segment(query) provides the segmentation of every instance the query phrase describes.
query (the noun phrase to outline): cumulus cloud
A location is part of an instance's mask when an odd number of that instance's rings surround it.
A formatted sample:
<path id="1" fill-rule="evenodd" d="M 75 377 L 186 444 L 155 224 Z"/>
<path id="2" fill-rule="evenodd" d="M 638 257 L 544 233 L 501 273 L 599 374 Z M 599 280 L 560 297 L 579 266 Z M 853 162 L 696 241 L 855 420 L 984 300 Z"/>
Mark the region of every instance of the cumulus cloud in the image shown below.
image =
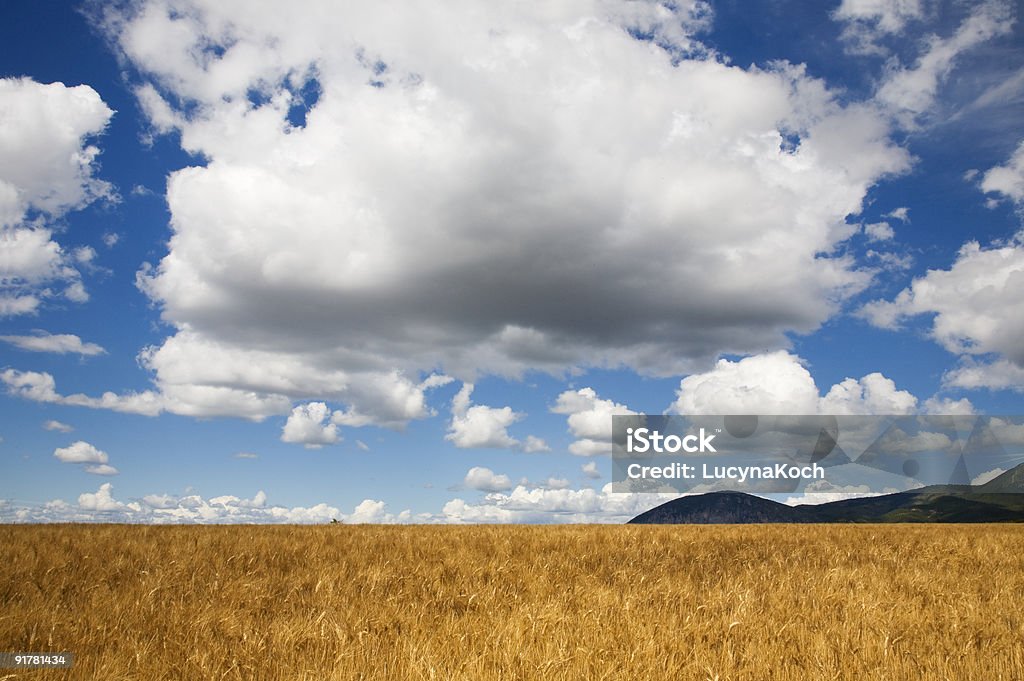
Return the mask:
<path id="1" fill-rule="evenodd" d="M 86 85 L 67 87 L 61 83 L 42 84 L 27 78 L 0 78 L 0 317 L 34 312 L 44 299 L 61 293 L 76 303 L 88 299 L 74 256 L 53 239 L 52 222 L 70 211 L 78 209 L 98 199 L 114 198 L 112 186 L 94 176 L 99 148 L 89 143 L 91 138 L 103 132 L 113 112 L 93 89 Z"/>
<path id="2" fill-rule="evenodd" d="M 118 475 L 119 471 L 113 466 L 108 464 L 109 457 L 107 453 L 84 441 L 77 441 L 66 447 L 54 449 L 53 456 L 64 463 L 79 464 L 85 464 L 83 468 L 87 473 L 104 476 Z"/>
<path id="3" fill-rule="evenodd" d="M 1017 363 L 1008 360 L 980 361 L 962 357 L 960 365 L 946 372 L 943 377 L 944 384 L 951 387 L 966 389 L 1010 390 L 1018 392 L 1024 392 L 1024 367 Z"/>
<path id="4" fill-rule="evenodd" d="M 494 492 L 498 492 L 508 490 L 512 488 L 512 484 L 510 479 L 507 475 L 501 474 L 496 474 L 490 469 L 483 467 L 473 467 L 467 472 L 463 483 L 467 488 L 481 491 Z"/>
<path id="5" fill-rule="evenodd" d="M 721 359 L 711 371 L 687 376 L 681 381 L 676 400 L 671 409 L 678 414 L 817 414 L 819 397 L 818 390 L 811 375 L 798 358 L 784 351 L 745 357 L 737 361 Z"/>
<path id="6" fill-rule="evenodd" d="M 413 518 L 408 509 L 396 514 L 387 511 L 385 502 L 369 499 L 363 501 L 347 514 L 325 502 L 306 507 L 289 507 L 270 504 L 266 493 L 260 489 L 250 500 L 229 494 L 208 499 L 196 494 L 182 496 L 167 494 L 148 494 L 140 499 L 124 502 L 114 498 L 112 483 L 103 483 L 96 492 L 87 492 L 79 495 L 77 506 L 58 499 L 39 505 L 0 505 L 0 520 L 7 522 L 112 522 L 170 524 L 293 524 L 328 523 L 333 520 L 349 523 L 397 523 L 410 522 Z"/>
<path id="7" fill-rule="evenodd" d="M 345 522 L 352 524 L 385 523 L 402 522 L 407 521 L 411 515 L 406 511 L 400 514 L 398 518 L 387 513 L 386 510 L 386 505 L 383 501 L 366 499 L 356 506 L 352 514 L 345 518 Z"/>
<path id="8" fill-rule="evenodd" d="M 711 371 L 688 376 L 681 380 L 676 400 L 669 410 L 681 414 L 788 414 L 797 415 L 824 414 L 845 415 L 914 413 L 918 400 L 909 392 L 898 390 L 893 381 L 878 373 L 872 373 L 859 379 L 849 378 L 831 387 L 825 395 L 821 396 L 812 376 L 800 358 L 784 351 L 745 357 L 737 361 L 721 359 Z"/>
<path id="9" fill-rule="evenodd" d="M 1024 203 L 1024 141 L 1022 141 L 1006 164 L 992 168 L 986 172 L 982 180 L 981 189 L 988 193 L 996 193 L 1001 194 L 1015 203 Z"/>
<path id="10" fill-rule="evenodd" d="M 281 439 L 284 442 L 304 444 L 306 448 L 319 448 L 327 444 L 333 444 L 339 441 L 338 426 L 330 421 L 331 412 L 324 402 L 315 402 L 295 407 L 289 416 L 282 430 Z"/>
<path id="11" fill-rule="evenodd" d="M 53 455 L 62 462 L 69 463 L 81 463 L 104 464 L 108 462 L 108 457 L 107 453 L 84 441 L 77 441 L 67 447 L 59 448 L 55 449 Z"/>
<path id="12" fill-rule="evenodd" d="M 103 513 L 137 509 L 138 505 L 131 507 L 114 499 L 112 495 L 112 483 L 103 483 L 95 493 L 84 493 L 78 496 L 78 505 L 81 510 Z"/>
<path id="13" fill-rule="evenodd" d="M 677 498 L 679 494 L 625 494 L 612 492 L 612 485 L 608 482 L 601 490 L 553 488 L 518 486 L 508 493 L 490 493 L 474 504 L 458 498 L 445 503 L 438 521 L 458 524 L 467 523 L 620 523 L 671 499 Z"/>
<path id="14" fill-rule="evenodd" d="M 969 399 L 965 398 L 956 399 L 945 397 L 933 396 L 923 403 L 924 413 L 938 415 L 973 415 L 977 413 L 976 409 Z"/>
<path id="15" fill-rule="evenodd" d="M 932 315 L 930 335 L 945 349 L 964 357 L 961 366 L 946 374 L 944 381 L 948 386 L 964 388 L 1001 388 L 1024 387 L 1024 345 L 1019 341 L 1024 335 L 1024 236 L 1018 235 L 1012 242 L 998 247 L 984 248 L 972 241 L 962 246 L 949 270 L 929 270 L 924 276 L 917 278 L 891 301 L 874 301 L 864 306 L 860 313 L 873 324 L 882 328 L 897 329 L 905 320 L 920 315 Z M 996 361 L 987 361 L 986 356 L 997 354 Z"/>
<path id="16" fill-rule="evenodd" d="M 8 343 L 23 350 L 61 354 L 71 353 L 86 356 L 98 355 L 106 352 L 104 348 L 94 343 L 84 342 L 76 335 L 66 334 L 51 334 L 42 332 L 34 335 L 8 335 L 0 336 L 0 340 Z"/>
<path id="17" fill-rule="evenodd" d="M 620 365 L 662 375 L 692 370 L 723 352 L 748 353 L 785 345 L 786 332 L 811 332 L 871 278 L 836 247 L 852 233 L 845 217 L 859 212 L 867 190 L 881 178 L 907 169 L 910 155 L 889 141 L 889 120 L 868 103 L 846 103 L 800 67 L 740 68 L 709 57 L 696 37 L 707 21 L 694 3 L 618 3 L 601 0 L 509 5 L 483 14 L 464 2 L 412 5 L 397 18 L 386 6 L 311 2 L 288 16 L 233 1 L 149 2 L 105 8 L 101 24 L 143 80 L 136 93 L 156 132 L 178 130 L 182 146 L 209 163 L 172 172 L 166 189 L 173 233 L 164 259 L 139 275 L 139 284 L 176 332 L 144 357 L 160 392 L 171 392 L 180 410 L 202 413 L 220 396 L 222 413 L 253 414 L 253 406 L 207 388 L 240 390 L 267 399 L 338 401 L 352 420 L 378 421 L 375 380 L 440 370 L 470 383 L 479 375 Z M 656 35 L 664 49 L 635 36 Z"/>
<path id="18" fill-rule="evenodd" d="M 460 448 L 489 448 L 506 449 L 515 448 L 530 452 L 547 451 L 549 446 L 541 439 L 532 435 L 523 442 L 511 436 L 507 431 L 508 427 L 524 418 L 525 414 L 513 411 L 509 406 L 498 408 L 472 404 L 471 395 L 475 386 L 471 383 L 465 383 L 452 401 L 451 412 L 452 416 L 446 438 Z"/>
<path id="19" fill-rule="evenodd" d="M 582 473 L 588 478 L 593 479 L 598 479 L 602 477 L 595 461 L 591 461 L 582 465 L 581 468 Z"/>
<path id="20" fill-rule="evenodd" d="M 907 391 L 898 390 L 894 381 L 876 372 L 865 376 L 860 379 L 847 378 L 832 387 L 829 391 L 819 402 L 819 412 L 824 414 L 845 415 L 877 414 L 890 415 L 901 415 L 915 413 L 917 406 L 917 398 Z"/>
<path id="21" fill-rule="evenodd" d="M 580 456 L 606 455 L 612 453 L 612 415 L 637 416 L 638 412 L 633 411 L 626 406 L 607 399 L 603 399 L 590 387 L 577 390 L 569 390 L 560 394 L 555 405 L 551 410 L 554 413 L 568 415 L 567 424 L 572 435 L 577 438 L 569 447 L 570 453 Z"/>

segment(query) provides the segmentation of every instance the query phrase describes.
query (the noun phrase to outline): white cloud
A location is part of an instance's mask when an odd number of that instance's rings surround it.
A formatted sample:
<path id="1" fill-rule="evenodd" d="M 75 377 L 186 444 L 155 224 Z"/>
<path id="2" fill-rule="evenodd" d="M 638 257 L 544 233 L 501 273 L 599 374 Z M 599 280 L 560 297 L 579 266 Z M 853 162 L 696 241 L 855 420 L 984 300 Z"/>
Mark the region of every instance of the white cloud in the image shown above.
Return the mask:
<path id="1" fill-rule="evenodd" d="M 119 471 L 113 466 L 106 464 L 100 464 L 96 465 L 89 465 L 85 467 L 85 472 L 96 475 L 109 476 L 118 475 Z"/>
<path id="2" fill-rule="evenodd" d="M 42 332 L 35 335 L 10 335 L 0 336 L 0 340 L 11 344 L 20 349 L 31 351 L 63 354 L 72 353 L 87 356 L 98 355 L 106 352 L 102 347 L 94 343 L 83 343 L 79 336 L 68 334 L 50 334 L 46 332 Z"/>
<path id="3" fill-rule="evenodd" d="M 6 385 L 9 394 L 33 401 L 112 410 L 122 412 L 149 415 L 156 415 L 165 409 L 165 399 L 151 391 L 119 395 L 108 391 L 99 397 L 92 397 L 81 394 L 63 395 L 57 392 L 54 378 L 47 372 L 26 372 L 10 369 L 0 372 L 0 380 Z"/>
<path id="4" fill-rule="evenodd" d="M 522 445 L 522 450 L 527 453 L 535 453 L 551 451 L 551 448 L 544 439 L 529 434 Z"/>
<path id="5" fill-rule="evenodd" d="M 987 171 L 984 176 L 981 185 L 982 191 L 1001 194 L 1016 203 L 1024 203 L 1024 141 L 1022 141 L 1005 165 L 995 167 Z"/>
<path id="6" fill-rule="evenodd" d="M 861 312 L 872 324 L 884 328 L 898 328 L 903 321 L 918 315 L 933 315 L 930 335 L 946 350 L 966 357 L 960 367 L 948 373 L 944 379 L 947 385 L 964 388 L 988 387 L 993 388 L 1024 387 L 1024 345 L 1020 341 L 1024 334 L 1024 236 L 1019 234 L 1015 240 L 1003 246 L 984 249 L 975 241 L 964 244 L 949 270 L 929 270 L 924 276 L 917 278 L 892 301 L 875 301 L 865 305 Z M 969 357 L 994 354 L 999 356 L 996 362 L 972 361 Z"/>
<path id="7" fill-rule="evenodd" d="M 460 448 L 492 448 L 503 449 L 516 448 L 531 452 L 544 451 L 547 447 L 542 439 L 531 436 L 525 444 L 508 434 L 507 428 L 525 417 L 523 413 L 515 412 L 508 406 L 497 408 L 481 405 L 473 405 L 470 398 L 474 388 L 473 383 L 465 383 L 452 401 L 452 416 L 446 438 Z"/>
<path id="8" fill-rule="evenodd" d="M 1024 68 L 1019 68 L 1015 71 L 1004 75 L 1002 80 L 984 90 L 978 97 L 961 111 L 957 113 L 957 117 L 968 115 L 972 115 L 989 107 L 1010 106 L 1020 102 L 1024 93 Z"/>
<path id="9" fill-rule="evenodd" d="M 0 293 L 0 317 L 13 316 L 32 313 L 37 309 L 41 302 L 38 296 L 32 295 L 13 295 Z"/>
<path id="10" fill-rule="evenodd" d="M 591 461 L 582 465 L 581 468 L 582 473 L 588 478 L 593 479 L 600 479 L 602 476 L 595 461 Z"/>
<path id="11" fill-rule="evenodd" d="M 137 92 L 155 130 L 180 129 L 182 146 L 210 162 L 171 173 L 167 193 L 173 233 L 166 257 L 138 279 L 176 333 L 148 355 L 158 391 L 175 389 L 181 412 L 193 395 L 186 387 L 239 386 L 258 396 L 343 403 L 349 419 L 379 419 L 360 388 L 371 376 L 416 375 L 438 369 L 471 383 L 480 374 L 520 375 L 524 370 L 623 365 L 662 375 L 691 370 L 723 352 L 749 353 L 786 344 L 786 332 L 811 332 L 871 278 L 835 247 L 851 232 L 845 216 L 858 213 L 868 189 L 882 177 L 908 169 L 910 156 L 889 141 L 889 122 L 871 104 L 845 104 L 799 66 L 742 69 L 705 56 L 693 36 L 707 21 L 694 19 L 691 4 L 574 2 L 506 5 L 483 13 L 462 2 L 409 6 L 398 21 L 386 6 L 311 2 L 287 16 L 234 2 L 196 0 L 173 6 L 152 0 L 123 13 L 107 8 L 104 26 L 145 80 Z M 629 27 L 649 29 L 680 48 L 678 65 L 662 50 L 629 34 Z M 317 79 L 318 101 L 298 101 L 308 78 Z M 290 108 L 305 112 L 304 127 L 287 122 Z M 253 413 L 231 401 L 219 410 Z M 229 364 L 208 358 L 210 347 Z"/>
<path id="12" fill-rule="evenodd" d="M 971 485 L 982 485 L 992 480 L 1006 472 L 1003 468 L 996 468 L 980 474 L 971 480 Z"/>
<path id="13" fill-rule="evenodd" d="M 79 495 L 78 502 L 79 507 L 83 510 L 103 513 L 108 512 L 128 510 L 128 506 L 115 500 L 112 495 L 112 483 L 103 483 L 95 493 L 84 493 Z"/>
<path id="14" fill-rule="evenodd" d="M 383 522 L 386 516 L 385 509 L 385 504 L 383 501 L 366 499 L 356 506 L 352 515 L 345 521 L 353 524 L 374 523 L 378 523 Z"/>
<path id="15" fill-rule="evenodd" d="M 560 394 L 555 406 L 550 410 L 554 413 L 568 415 L 567 421 L 570 432 L 576 439 L 569 447 L 570 453 L 580 456 L 590 456 L 612 454 L 612 415 L 635 416 L 639 414 L 626 406 L 607 399 L 603 399 L 590 387 L 577 390 L 569 390 Z"/>
<path id="16" fill-rule="evenodd" d="M 81 264 L 86 265 L 90 265 L 97 256 L 95 249 L 89 246 L 82 246 L 74 249 L 73 248 L 72 255 L 75 261 Z"/>
<path id="17" fill-rule="evenodd" d="M 459 498 L 453 499 L 444 505 L 439 521 L 452 523 L 622 523 L 651 508 L 679 496 L 678 494 L 625 494 L 612 492 L 612 486 L 609 482 L 601 490 L 585 489 L 559 489 L 531 488 L 520 485 L 508 493 L 490 493 L 477 503 L 469 503 Z"/>
<path id="18" fill-rule="evenodd" d="M 917 406 L 917 398 L 907 391 L 898 390 L 894 381 L 876 372 L 867 375 L 858 380 L 851 378 L 847 378 L 832 387 L 820 401 L 819 412 L 824 414 L 845 415 L 877 414 L 890 415 L 902 415 L 915 413 Z"/>
<path id="19" fill-rule="evenodd" d="M 43 425 L 44 430 L 66 433 L 72 432 L 75 429 L 69 425 L 56 420 L 48 420 Z"/>
<path id="20" fill-rule="evenodd" d="M 883 222 L 867 224 L 864 228 L 865 233 L 869 240 L 874 241 L 884 241 L 893 240 L 895 233 L 889 222 Z"/>
<path id="21" fill-rule="evenodd" d="M 794 415 L 827 414 L 843 415 L 876 414 L 913 414 L 918 402 L 912 394 L 897 389 L 894 382 L 879 373 L 873 373 L 859 379 L 847 378 L 835 385 L 822 397 L 813 378 L 800 358 L 783 351 L 742 358 L 736 362 L 723 359 L 709 372 L 688 376 L 681 381 L 676 400 L 669 410 L 681 414 L 790 414 Z"/>
<path id="22" fill-rule="evenodd" d="M 849 52 L 856 54 L 887 54 L 879 44 L 881 38 L 903 33 L 908 23 L 923 19 L 924 13 L 920 0 L 843 0 L 839 7 L 833 12 L 833 18 L 845 24 L 841 37 Z"/>
<path id="23" fill-rule="evenodd" d="M 901 122 L 905 127 L 913 128 L 920 117 L 928 113 L 934 104 L 939 88 L 953 70 L 957 60 L 962 54 L 996 37 L 1010 32 L 1013 22 L 1013 12 L 1010 3 L 999 0 L 992 0 L 978 5 L 950 37 L 944 38 L 932 35 L 928 40 L 926 49 L 911 68 L 899 67 L 893 69 L 884 80 L 876 95 L 877 101 L 888 108 Z"/>
<path id="24" fill-rule="evenodd" d="M 880 446 L 885 452 L 906 453 L 911 454 L 925 452 L 949 451 L 953 446 L 952 440 L 944 433 L 924 431 L 909 435 L 897 426 L 886 431 L 879 441 Z"/>
<path id="25" fill-rule="evenodd" d="M 977 413 L 973 404 L 966 398 L 955 399 L 946 397 L 933 396 L 923 403 L 924 413 L 936 415 L 972 415 Z"/>
<path id="26" fill-rule="evenodd" d="M 735 362 L 722 358 L 711 371 L 688 376 L 681 381 L 676 401 L 671 408 L 675 413 L 696 415 L 707 414 L 817 414 L 819 397 L 817 388 L 811 375 L 798 358 L 784 351 L 745 357 Z"/>
<path id="27" fill-rule="evenodd" d="M 111 185 L 93 176 L 98 149 L 87 141 L 103 131 L 113 113 L 94 90 L 86 85 L 67 87 L 63 83 L 42 84 L 27 78 L 0 78 L 0 245 L 0 317 L 34 312 L 43 299 L 55 296 L 48 284 L 65 284 L 65 298 L 81 303 L 88 298 L 76 267 L 76 258 L 55 241 L 49 223 L 98 199 L 112 199 L 114 195 Z"/>
<path id="28" fill-rule="evenodd" d="M 412 514 L 407 510 L 394 514 L 387 511 L 385 502 L 367 499 L 358 504 L 350 514 L 343 513 L 336 507 L 323 502 L 307 507 L 288 507 L 269 504 L 267 494 L 261 490 L 250 500 L 231 495 L 225 495 L 207 499 L 195 494 L 180 496 L 168 494 L 149 494 L 136 501 L 123 502 L 114 498 L 111 483 L 103 483 L 96 492 L 81 493 L 76 507 L 58 499 L 42 505 L 0 505 L 0 520 L 7 522 L 113 522 L 171 524 L 193 524 L 282 523 L 289 524 L 328 523 L 334 520 L 350 523 L 403 523 L 412 521 Z"/>
<path id="29" fill-rule="evenodd" d="M 1000 360 L 988 362 L 974 360 L 970 358 L 962 358 L 960 365 L 945 373 L 943 377 L 943 382 L 947 387 L 966 389 L 1012 390 L 1018 392 L 1024 392 L 1024 367 L 1017 363 L 1006 360 Z"/>
<path id="30" fill-rule="evenodd" d="M 483 467 L 473 467 L 467 473 L 464 479 L 464 484 L 467 488 L 481 491 L 494 492 L 498 492 L 508 490 L 512 488 L 512 484 L 510 479 L 507 475 L 501 474 L 496 474 L 490 469 Z"/>
<path id="31" fill-rule="evenodd" d="M 82 394 L 64 395 L 57 391 L 54 378 L 48 373 L 7 369 L 0 372 L 0 381 L 7 385 L 8 393 L 30 400 L 154 416 L 164 412 L 200 417 L 237 416 L 259 422 L 269 416 L 289 414 L 293 407 L 287 395 L 259 392 L 246 388 L 265 377 L 282 386 L 290 385 L 284 374 L 271 377 L 274 365 L 257 366 L 234 361 L 217 367 L 224 384 L 209 386 L 186 382 L 176 383 L 159 383 L 159 389 L 118 394 L 108 391 L 97 397 Z M 399 427 L 412 418 L 424 418 L 434 413 L 426 406 L 425 391 L 444 384 L 450 378 L 433 375 L 417 385 L 396 372 L 363 376 L 358 386 L 353 386 L 377 412 L 373 418 L 349 411 L 336 411 L 331 414 L 332 423 L 341 425 L 362 426 L 370 423 L 390 427 Z M 151 360 L 150 355 L 144 350 L 141 358 L 144 365 Z M 218 359 L 229 361 L 228 357 L 204 357 L 213 364 Z"/>
<path id="32" fill-rule="evenodd" d="M 866 259 L 870 262 L 875 261 L 883 270 L 894 271 L 901 271 L 909 269 L 913 265 L 914 261 L 912 256 L 908 254 L 900 254 L 892 252 L 880 252 L 873 250 L 868 250 L 865 254 Z"/>
<path id="33" fill-rule="evenodd" d="M 909 214 L 909 208 L 904 206 L 896 208 L 890 212 L 882 216 L 884 217 L 888 217 L 899 221 L 907 225 L 910 221 Z"/>
<path id="34" fill-rule="evenodd" d="M 281 438 L 283 442 L 304 444 L 306 448 L 319 448 L 327 444 L 333 444 L 339 441 L 338 426 L 330 421 L 331 412 L 324 402 L 313 402 L 293 408 L 282 430 Z"/>
<path id="35" fill-rule="evenodd" d="M 238 452 L 233 455 L 234 458 L 245 459 L 254 459 L 258 458 L 258 454 L 251 452 Z"/>
<path id="36" fill-rule="evenodd" d="M 83 463 L 106 464 L 108 461 L 108 455 L 87 442 L 83 441 L 77 441 L 67 447 L 55 449 L 53 455 L 61 461 L 67 463 Z"/>

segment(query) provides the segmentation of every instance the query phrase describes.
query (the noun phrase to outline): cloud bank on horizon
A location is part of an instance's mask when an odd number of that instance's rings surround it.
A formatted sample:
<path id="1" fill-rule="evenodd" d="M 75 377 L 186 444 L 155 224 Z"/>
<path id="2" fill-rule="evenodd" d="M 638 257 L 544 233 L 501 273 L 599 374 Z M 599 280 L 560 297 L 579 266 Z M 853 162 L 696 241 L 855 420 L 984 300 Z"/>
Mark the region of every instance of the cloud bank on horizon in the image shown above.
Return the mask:
<path id="1" fill-rule="evenodd" d="M 144 0 L 86 7 L 85 15 L 117 59 L 133 112 L 116 112 L 90 83 L 71 86 L 0 72 L 0 319 L 3 345 L 25 353 L 0 361 L 7 396 L 51 409 L 78 407 L 153 417 L 236 418 L 272 423 L 281 442 L 317 450 L 342 443 L 348 429 L 403 431 L 417 422 L 443 421 L 435 448 L 505 450 L 506 456 L 598 456 L 609 452 L 610 415 L 642 411 L 610 386 L 587 386 L 592 373 L 621 372 L 627 382 L 672 381 L 659 409 L 681 413 L 972 413 L 979 389 L 1024 393 L 1024 230 L 1024 125 L 999 128 L 1010 152 L 967 174 L 961 184 L 992 214 L 1012 216 L 1002 232 L 983 240 L 966 228 L 950 241 L 942 263 L 923 269 L 918 209 L 875 194 L 890 183 L 920 181 L 935 172 L 916 150 L 963 111 L 1022 110 L 1024 65 L 1014 4 L 995 0 L 971 3 L 953 17 L 927 2 L 845 0 L 829 11 L 834 60 L 858 60 L 867 82 L 768 54 L 746 66 L 727 53 L 715 4 L 579 0 L 484 8 L 469 2 L 358 6 L 311 0 L 289 11 L 232 0 Z M 274 508 L 235 497 L 114 500 L 110 482 L 70 503 L 23 510 L 25 519 L 117 515 L 144 521 L 322 521 L 326 518 L 470 522 L 617 519 L 656 499 L 626 499 L 587 487 L 601 472 L 574 461 L 581 488 L 513 483 L 508 474 L 478 465 L 448 483 L 485 493 L 478 502 L 451 499 L 437 512 L 387 514 L 382 501 L 367 499 L 348 516 L 329 504 Z M 113 211 L 147 192 L 106 179 L 98 160 L 120 116 L 137 115 L 140 146 L 171 143 L 186 155 L 165 168 L 168 241 L 150 246 L 148 260 L 121 261 L 67 237 L 76 215 L 91 206 Z M 104 385 L 38 366 L 32 357 L 60 354 L 98 362 L 112 350 L 64 329 L 61 311 L 104 304 L 88 291 L 100 271 L 134 279 L 137 294 L 159 317 L 160 338 L 134 350 L 150 385 Z M 931 367 L 931 390 L 918 396 L 886 375 L 884 352 L 875 350 L 878 365 L 851 378 L 840 347 L 828 359 L 842 377 L 821 391 L 796 343 L 823 337 L 836 324 L 853 324 L 878 338 L 906 336 L 947 351 L 947 364 Z M 513 386 L 539 374 L 562 384 L 525 409 L 472 397 L 481 380 Z M 88 464 L 92 474 L 116 475 L 104 452 L 82 439 L 53 452 L 59 461 Z M 986 69 L 966 94 L 956 78 L 997 49 L 1016 70 L 996 78 Z M 557 418 L 564 447 L 538 419 Z M 114 250 L 119 236 L 105 231 L 104 246 Z"/>

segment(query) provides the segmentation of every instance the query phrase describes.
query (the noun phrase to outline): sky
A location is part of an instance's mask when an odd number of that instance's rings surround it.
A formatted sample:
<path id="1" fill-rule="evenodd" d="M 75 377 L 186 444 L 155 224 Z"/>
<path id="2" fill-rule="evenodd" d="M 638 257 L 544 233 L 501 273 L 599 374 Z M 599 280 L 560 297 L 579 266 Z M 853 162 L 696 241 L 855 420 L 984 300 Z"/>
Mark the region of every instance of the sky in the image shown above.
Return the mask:
<path id="1" fill-rule="evenodd" d="M 847 0 L 825 3 L 571 0 L 543 3 L 406 2 L 357 4 L 312 0 L 288 5 L 220 0 L 108 2 L 10 1 L 0 5 L 0 351 L 0 521 L 231 522 L 622 522 L 671 496 L 611 493 L 611 414 L 1022 414 L 1024 403 L 1024 5 L 1007 1 Z"/>

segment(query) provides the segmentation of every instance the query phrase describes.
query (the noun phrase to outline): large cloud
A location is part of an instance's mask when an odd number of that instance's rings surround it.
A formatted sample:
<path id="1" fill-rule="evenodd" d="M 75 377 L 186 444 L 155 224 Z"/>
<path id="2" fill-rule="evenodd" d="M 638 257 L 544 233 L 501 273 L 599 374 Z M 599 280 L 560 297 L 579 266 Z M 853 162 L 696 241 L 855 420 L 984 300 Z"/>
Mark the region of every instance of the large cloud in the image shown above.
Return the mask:
<path id="1" fill-rule="evenodd" d="M 681 381 L 676 400 L 669 410 L 681 414 L 782 414 L 805 415 L 822 413 L 840 415 L 885 414 L 912 414 L 917 406 L 917 399 L 907 391 L 898 390 L 894 382 L 879 373 L 869 374 L 859 379 L 847 378 L 831 387 L 822 397 L 812 376 L 799 358 L 783 350 L 733 361 L 721 359 L 711 371 L 688 376 Z M 965 405 L 956 404 L 961 410 Z"/>
<path id="2" fill-rule="evenodd" d="M 172 173 L 167 190 L 173 233 L 165 259 L 140 275 L 140 283 L 178 333 L 144 356 L 160 390 L 173 390 L 180 410 L 203 389 L 241 390 L 261 400 L 333 399 L 371 423 L 390 419 L 362 386 L 438 369 L 471 382 L 476 375 L 618 364 L 660 374 L 685 372 L 723 352 L 748 353 L 785 345 L 785 332 L 811 332 L 869 278 L 835 248 L 850 232 L 845 216 L 859 212 L 867 189 L 882 176 L 907 169 L 909 156 L 888 141 L 888 120 L 869 104 L 840 104 L 824 84 L 783 63 L 764 70 L 724 65 L 694 40 L 704 6 L 595 0 L 505 5 L 409 2 L 398 12 L 385 5 L 309 1 L 289 12 L 237 1 L 152 1 L 108 11 L 103 23 L 141 77 L 138 95 L 156 131 L 180 130 L 182 146 L 209 162 Z M 257 406 L 198 402 L 191 411 L 255 413 Z"/>
<path id="3" fill-rule="evenodd" d="M 916 279 L 892 301 L 875 301 L 865 306 L 863 313 L 873 324 L 885 328 L 896 328 L 907 319 L 919 315 L 934 315 L 931 324 L 931 336 L 945 348 L 964 357 L 962 364 L 947 375 L 945 381 L 952 386 L 967 388 L 1024 388 L 1024 300 L 1024 234 L 1019 234 L 1013 241 L 999 247 L 983 248 L 975 241 L 964 244 L 949 270 L 930 270 L 923 276 Z M 995 361 L 987 361 L 992 354 L 1000 357 Z"/>
<path id="4" fill-rule="evenodd" d="M 61 286 L 64 297 L 77 303 L 89 299 L 72 256 L 53 237 L 52 222 L 69 211 L 80 208 L 97 199 L 114 197 L 112 186 L 94 176 L 98 148 L 87 141 L 104 130 L 113 113 L 92 88 L 86 85 L 68 87 L 61 83 L 42 84 L 29 79 L 1 78 L 0 83 L 0 317 L 34 312 L 43 299 L 57 294 L 49 287 Z"/>

